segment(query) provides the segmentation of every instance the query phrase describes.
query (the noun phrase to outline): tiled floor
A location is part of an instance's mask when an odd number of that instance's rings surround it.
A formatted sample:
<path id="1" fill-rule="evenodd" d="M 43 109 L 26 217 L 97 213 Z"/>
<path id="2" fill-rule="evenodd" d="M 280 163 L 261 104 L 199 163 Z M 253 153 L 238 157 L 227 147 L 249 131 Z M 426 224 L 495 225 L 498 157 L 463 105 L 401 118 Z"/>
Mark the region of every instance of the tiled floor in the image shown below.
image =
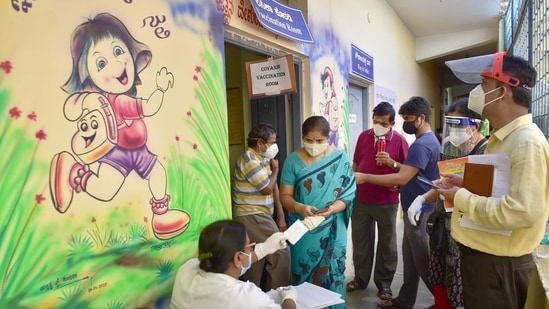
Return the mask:
<path id="1" fill-rule="evenodd" d="M 366 289 L 362 291 L 354 291 L 346 294 L 347 300 L 346 298 L 347 309 L 359 309 L 380 308 L 376 305 L 381 301 L 377 296 L 377 289 L 372 281 L 371 281 Z M 401 246 L 403 227 L 403 222 L 401 218 L 401 212 L 399 209 L 397 224 L 399 259 L 396 273 L 391 288 L 393 292 L 393 296 L 396 297 L 400 288 L 403 279 L 402 268 L 402 263 Z M 416 303 L 413 309 L 422 309 L 434 304 L 433 296 L 427 288 L 421 279 Z M 354 271 L 352 259 L 352 247 L 350 229 L 348 230 L 348 251 L 346 266 L 346 280 L 349 281 L 354 277 Z"/>

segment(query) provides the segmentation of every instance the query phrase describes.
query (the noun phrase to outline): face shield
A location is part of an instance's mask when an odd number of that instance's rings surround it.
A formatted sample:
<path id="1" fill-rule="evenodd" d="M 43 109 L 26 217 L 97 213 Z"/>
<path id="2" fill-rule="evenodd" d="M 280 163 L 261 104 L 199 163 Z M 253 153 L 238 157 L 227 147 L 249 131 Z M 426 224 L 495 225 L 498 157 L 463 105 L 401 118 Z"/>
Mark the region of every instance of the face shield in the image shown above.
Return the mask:
<path id="1" fill-rule="evenodd" d="M 466 83 L 471 84 L 480 84 L 483 77 L 498 80 L 511 86 L 516 87 L 520 85 L 529 89 L 529 87 L 521 83 L 519 79 L 506 74 L 503 71 L 503 59 L 506 54 L 505 52 L 498 52 L 498 53 L 480 56 L 447 61 L 445 63 L 452 71 L 457 78 Z"/>
<path id="2" fill-rule="evenodd" d="M 445 120 L 443 128 L 442 143 L 442 153 L 445 160 L 450 159 L 467 156 L 472 151 L 475 146 L 474 134 L 477 130 L 477 125 L 481 120 L 465 117 L 449 116 L 445 116 Z"/>

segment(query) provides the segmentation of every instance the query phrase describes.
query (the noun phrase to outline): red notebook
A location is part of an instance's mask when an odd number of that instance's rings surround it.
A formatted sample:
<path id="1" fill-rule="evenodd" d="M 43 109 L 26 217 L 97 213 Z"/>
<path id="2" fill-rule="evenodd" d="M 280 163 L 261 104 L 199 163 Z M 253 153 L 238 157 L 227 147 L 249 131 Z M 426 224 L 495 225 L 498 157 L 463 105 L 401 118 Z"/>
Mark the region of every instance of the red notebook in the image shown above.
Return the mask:
<path id="1" fill-rule="evenodd" d="M 467 189 L 471 192 L 475 194 L 488 197 L 493 195 L 494 179 L 494 166 L 487 164 L 465 163 L 463 179 L 463 187 Z"/>

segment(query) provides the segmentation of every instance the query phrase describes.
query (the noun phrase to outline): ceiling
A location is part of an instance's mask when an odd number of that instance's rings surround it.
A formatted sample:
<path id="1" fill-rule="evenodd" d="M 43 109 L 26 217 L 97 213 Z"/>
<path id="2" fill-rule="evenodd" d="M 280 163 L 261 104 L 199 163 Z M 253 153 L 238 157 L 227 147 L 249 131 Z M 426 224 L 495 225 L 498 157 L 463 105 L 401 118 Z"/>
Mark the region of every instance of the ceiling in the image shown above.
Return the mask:
<path id="1" fill-rule="evenodd" d="M 498 51 L 498 44 L 499 20 L 507 8 L 508 0 L 386 0 L 395 12 L 416 38 L 416 53 L 418 52 L 418 46 L 427 42 L 438 44 L 444 44 L 448 42 L 447 46 L 454 46 L 443 52 L 435 52 L 426 59 L 435 63 L 442 70 L 447 72 L 444 84 L 454 84 L 458 82 L 443 62 L 450 60 L 488 54 Z M 480 31 L 492 32 L 492 39 L 486 40 L 477 40 L 471 39 Z M 416 60 L 421 63 L 422 59 L 416 54 Z"/>
<path id="2" fill-rule="evenodd" d="M 497 25 L 501 8 L 501 0 L 387 0 L 387 2 L 415 36 L 418 37 L 473 30 L 481 28 L 494 27 L 492 26 Z"/>

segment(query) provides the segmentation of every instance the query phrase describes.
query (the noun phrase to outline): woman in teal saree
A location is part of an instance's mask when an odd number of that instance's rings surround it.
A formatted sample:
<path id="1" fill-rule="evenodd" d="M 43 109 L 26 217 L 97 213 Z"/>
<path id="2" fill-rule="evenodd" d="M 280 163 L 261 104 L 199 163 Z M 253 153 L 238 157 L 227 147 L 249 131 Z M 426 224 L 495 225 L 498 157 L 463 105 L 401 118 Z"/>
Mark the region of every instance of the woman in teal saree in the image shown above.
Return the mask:
<path id="1" fill-rule="evenodd" d="M 348 155 L 343 150 L 328 145 L 329 131 L 329 122 L 322 116 L 312 116 L 305 121 L 302 126 L 302 131 L 304 146 L 288 156 L 283 166 L 280 189 L 280 199 L 284 207 L 289 213 L 289 224 L 308 216 L 318 215 L 326 218 L 319 226 L 305 234 L 295 245 L 291 246 L 292 268 L 292 284 L 297 285 L 306 281 L 338 293 L 345 299 L 345 276 L 344 278 L 347 239 L 347 229 L 355 195 L 356 187 L 354 175 Z"/>

